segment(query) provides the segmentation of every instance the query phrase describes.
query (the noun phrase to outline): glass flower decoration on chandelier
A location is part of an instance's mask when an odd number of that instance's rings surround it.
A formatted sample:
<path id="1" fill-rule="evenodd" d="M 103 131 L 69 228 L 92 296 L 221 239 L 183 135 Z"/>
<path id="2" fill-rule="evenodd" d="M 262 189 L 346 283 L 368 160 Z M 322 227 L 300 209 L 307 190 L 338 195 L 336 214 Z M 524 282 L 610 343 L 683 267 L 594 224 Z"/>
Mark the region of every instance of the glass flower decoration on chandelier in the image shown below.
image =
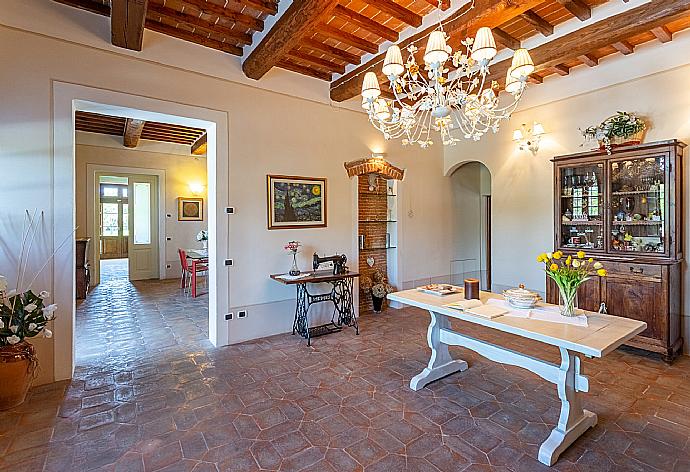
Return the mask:
<path id="1" fill-rule="evenodd" d="M 403 145 L 416 143 L 425 148 L 434 143 L 430 137 L 434 131 L 440 132 L 443 145 L 453 145 L 461 139 L 457 134 L 466 139 L 478 140 L 489 131 L 498 132 L 501 120 L 508 119 L 519 103 L 525 89 L 527 77 L 536 69 L 527 49 L 519 49 L 514 53 L 511 66 L 507 72 L 505 90 L 511 98 L 505 101 L 499 95 L 499 83 L 489 80 L 489 65 L 498 52 L 491 28 L 483 27 L 478 30 L 474 38 L 467 38 L 461 42 L 464 50 L 453 51 L 447 43 L 448 37 L 439 18 L 439 27 L 429 35 L 423 58 L 424 65 L 418 64 L 415 55 L 419 49 L 412 43 L 407 48 L 408 58 L 405 63 L 399 46 L 393 44 L 388 48 L 382 69 L 383 74 L 389 79 L 392 96 L 391 100 L 383 97 L 376 72 L 366 72 L 362 87 L 362 106 L 367 112 L 371 123 L 388 139 L 402 138 Z M 451 77 L 448 61 L 452 63 L 454 70 Z"/>

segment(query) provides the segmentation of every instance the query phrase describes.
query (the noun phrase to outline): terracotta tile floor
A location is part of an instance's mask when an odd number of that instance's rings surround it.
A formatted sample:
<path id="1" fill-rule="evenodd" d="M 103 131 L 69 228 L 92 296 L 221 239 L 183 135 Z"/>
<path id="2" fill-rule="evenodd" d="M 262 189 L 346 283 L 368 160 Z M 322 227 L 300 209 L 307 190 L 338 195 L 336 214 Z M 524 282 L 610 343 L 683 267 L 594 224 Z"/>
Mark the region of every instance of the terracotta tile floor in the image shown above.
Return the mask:
<path id="1" fill-rule="evenodd" d="M 535 460 L 538 447 L 558 417 L 556 388 L 522 369 L 497 365 L 460 348 L 452 351 L 470 363 L 469 371 L 451 376 L 415 393 L 407 388 L 408 380 L 425 366 L 428 354 L 424 340 L 429 315 L 412 309 L 361 318 L 361 336 L 350 330 L 316 339 L 311 349 L 299 338 L 287 334 L 216 350 L 206 339 L 205 300 L 181 297 L 174 281 L 135 283 L 123 281 L 100 285 L 78 309 L 78 365 L 74 381 L 35 388 L 23 406 L 0 414 L 0 469 L 14 471 L 247 471 L 262 470 L 357 471 L 515 471 L 548 470 Z M 552 469 L 562 471 L 690 471 L 690 358 L 680 358 L 671 368 L 657 359 L 621 349 L 602 360 L 584 361 L 592 385 L 584 406 L 599 414 L 599 423 L 569 449 Z M 467 328 L 475 334 L 555 361 L 558 352 L 515 338 Z"/>

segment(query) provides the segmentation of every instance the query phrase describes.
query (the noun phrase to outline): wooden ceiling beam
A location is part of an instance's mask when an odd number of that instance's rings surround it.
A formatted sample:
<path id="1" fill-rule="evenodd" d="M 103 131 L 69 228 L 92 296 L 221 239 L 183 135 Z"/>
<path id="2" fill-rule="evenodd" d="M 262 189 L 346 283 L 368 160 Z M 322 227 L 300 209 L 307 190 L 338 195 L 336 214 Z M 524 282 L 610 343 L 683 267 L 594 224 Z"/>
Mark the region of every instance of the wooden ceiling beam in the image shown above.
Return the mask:
<path id="1" fill-rule="evenodd" d="M 382 38 L 390 41 L 397 42 L 399 38 L 398 32 L 359 13 L 349 9 L 339 4 L 336 7 L 334 11 L 335 15 L 347 21 L 352 23 L 361 28 Z"/>
<path id="2" fill-rule="evenodd" d="M 205 133 L 195 141 L 191 146 L 191 155 L 203 155 L 207 153 L 207 133 Z"/>
<path id="3" fill-rule="evenodd" d="M 115 46 L 136 51 L 142 51 L 143 38 L 148 0 L 116 0 L 111 3 L 111 42 Z"/>
<path id="4" fill-rule="evenodd" d="M 545 36 L 549 36 L 553 34 L 554 30 L 554 26 L 540 16 L 532 10 L 528 10 L 519 16 L 531 25 L 540 33 Z"/>
<path id="5" fill-rule="evenodd" d="M 242 68 L 246 76 L 258 80 L 282 59 L 290 51 L 296 48 L 304 37 L 317 25 L 327 21 L 338 3 L 338 0 L 304 0 L 297 2 L 293 2 L 275 23 L 271 29 L 242 64 Z"/>
<path id="6" fill-rule="evenodd" d="M 146 122 L 143 120 L 127 118 L 123 138 L 123 143 L 125 147 L 131 148 L 135 148 L 138 146 L 144 126 Z"/>
<path id="7" fill-rule="evenodd" d="M 317 26 L 316 31 L 331 39 L 339 41 L 366 52 L 374 54 L 378 53 L 378 45 L 373 43 L 353 34 L 346 32 L 327 24 Z"/>
<path id="8" fill-rule="evenodd" d="M 599 63 L 599 59 L 595 56 L 591 54 L 585 54 L 581 55 L 576 58 L 581 61 L 584 64 L 590 67 L 594 67 L 598 65 Z"/>
<path id="9" fill-rule="evenodd" d="M 364 0 L 364 2 L 393 17 L 411 26 L 418 27 L 422 25 L 422 17 L 417 14 L 398 4 L 391 0 Z"/>
<path id="10" fill-rule="evenodd" d="M 219 5 L 202 0 L 177 0 L 176 4 L 185 8 L 186 13 L 188 9 L 193 9 L 199 11 L 200 13 L 217 17 L 222 20 L 246 27 L 255 31 L 263 31 L 264 27 L 263 20 L 231 10 Z M 166 0 L 166 7 L 172 3 Z"/>
<path id="11" fill-rule="evenodd" d="M 340 73 L 344 73 L 345 69 L 345 66 L 331 61 L 326 59 L 313 56 L 298 50 L 293 50 L 288 53 L 289 57 L 305 62 L 318 67 L 324 68 L 330 71 Z"/>
<path id="12" fill-rule="evenodd" d="M 612 45 L 617 51 L 625 55 L 629 55 L 633 53 L 634 51 L 634 45 L 633 45 L 629 42 L 625 40 L 621 40 L 614 43 Z"/>
<path id="13" fill-rule="evenodd" d="M 259 12 L 264 13 L 271 15 L 275 15 L 278 10 L 278 2 L 270 0 L 226 0 L 226 6 L 232 6 L 236 8 L 240 11 L 246 7 L 251 8 Z"/>
<path id="14" fill-rule="evenodd" d="M 194 28 L 200 28 L 208 32 L 224 36 L 228 40 L 236 41 L 238 44 L 249 45 L 252 41 L 251 35 L 225 27 L 216 23 L 210 22 L 198 17 L 179 12 L 170 8 L 165 8 L 151 4 L 148 10 L 148 17 L 153 19 L 164 18 L 169 21 L 181 23 L 185 24 Z"/>
<path id="15" fill-rule="evenodd" d="M 242 49 L 236 45 L 216 40 L 173 27 L 148 19 L 146 22 L 146 28 L 164 34 L 183 40 L 195 43 L 199 45 L 242 57 Z"/>
<path id="16" fill-rule="evenodd" d="M 514 50 L 518 50 L 521 46 L 521 42 L 517 39 L 503 30 L 499 28 L 493 28 L 492 31 L 494 37 L 496 41 L 508 48 Z"/>
<path id="17" fill-rule="evenodd" d="M 543 44 L 530 50 L 530 54 L 538 70 L 548 69 L 567 60 L 579 57 L 617 42 L 623 42 L 628 38 L 687 16 L 690 5 L 690 0 L 656 0 L 586 26 L 578 30 Z M 511 65 L 511 57 L 490 66 L 491 73 L 488 79 L 502 81 Z"/>
<path id="18" fill-rule="evenodd" d="M 556 0 L 572 14 L 582 21 L 588 20 L 591 16 L 591 9 L 588 4 L 581 0 Z"/>
<path id="19" fill-rule="evenodd" d="M 651 30 L 652 33 L 660 42 L 665 43 L 672 41 L 673 34 L 667 27 L 662 25 Z"/>
<path id="20" fill-rule="evenodd" d="M 79 124 L 75 126 L 75 129 L 79 131 L 92 132 L 104 134 L 123 136 L 123 130 L 120 126 L 120 128 L 102 126 L 91 124 Z"/>
<path id="21" fill-rule="evenodd" d="M 300 65 L 294 62 L 288 58 L 284 58 L 276 65 L 279 67 L 304 75 L 310 76 L 321 80 L 330 81 L 332 77 L 332 74 L 328 72 L 325 72 Z"/>
<path id="22" fill-rule="evenodd" d="M 302 47 L 309 48 L 331 56 L 335 58 L 351 64 L 358 64 L 361 60 L 361 56 L 352 53 L 320 42 L 312 38 L 305 38 L 300 45 Z"/>
<path id="23" fill-rule="evenodd" d="M 453 37 L 463 38 L 474 35 L 479 27 L 484 26 L 495 28 L 512 19 L 530 9 L 535 8 L 543 2 L 543 0 L 475 0 L 473 9 L 462 9 L 450 15 L 444 26 L 445 31 Z M 380 66 L 385 56 L 385 52 L 378 54 L 366 63 L 333 81 L 330 94 L 332 100 L 339 102 L 355 97 L 360 93 L 364 73 L 370 70 L 376 71 L 382 86 L 387 83 L 387 78 L 382 74 Z M 401 41 L 399 45 L 403 50 L 411 43 L 423 43 L 429 35 L 438 25 L 433 25 Z"/>
<path id="24" fill-rule="evenodd" d="M 528 82 L 534 84 L 539 84 L 543 83 L 543 77 L 540 76 L 536 74 L 531 74 L 527 79 Z"/>
<path id="25" fill-rule="evenodd" d="M 451 5 L 450 0 L 442 0 L 441 9 L 444 11 L 451 7 L 449 6 Z M 434 0 L 426 0 L 429 4 L 436 8 L 438 8 L 438 1 Z"/>
<path id="26" fill-rule="evenodd" d="M 565 76 L 569 75 L 570 69 L 570 68 L 563 64 L 558 64 L 552 67 L 552 69 L 557 73 L 562 76 Z"/>

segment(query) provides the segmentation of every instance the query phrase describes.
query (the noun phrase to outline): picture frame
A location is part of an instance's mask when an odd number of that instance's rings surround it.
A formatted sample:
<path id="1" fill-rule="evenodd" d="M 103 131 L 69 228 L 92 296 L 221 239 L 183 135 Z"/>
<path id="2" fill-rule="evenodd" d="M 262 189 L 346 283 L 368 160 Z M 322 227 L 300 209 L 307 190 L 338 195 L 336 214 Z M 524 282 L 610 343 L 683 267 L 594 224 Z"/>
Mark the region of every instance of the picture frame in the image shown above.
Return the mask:
<path id="1" fill-rule="evenodd" d="M 268 174 L 267 179 L 267 209 L 268 229 L 293 229 L 327 227 L 327 178 L 322 178 Z"/>
<path id="2" fill-rule="evenodd" d="M 178 197 L 178 221 L 203 221 L 203 198 L 193 197 Z"/>

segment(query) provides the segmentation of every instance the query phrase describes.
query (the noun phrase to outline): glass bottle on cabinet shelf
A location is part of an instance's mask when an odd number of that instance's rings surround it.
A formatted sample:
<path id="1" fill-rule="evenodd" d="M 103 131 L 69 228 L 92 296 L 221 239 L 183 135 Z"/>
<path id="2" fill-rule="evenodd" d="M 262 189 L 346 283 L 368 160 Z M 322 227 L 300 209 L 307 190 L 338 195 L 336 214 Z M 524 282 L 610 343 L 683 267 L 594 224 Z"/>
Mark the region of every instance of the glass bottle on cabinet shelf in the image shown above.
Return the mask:
<path id="1" fill-rule="evenodd" d="M 577 249 L 604 249 L 603 174 L 604 167 L 602 163 L 595 163 L 588 165 L 560 169 L 561 206 L 561 247 Z"/>
<path id="2" fill-rule="evenodd" d="M 665 223 L 667 218 L 666 211 L 666 179 L 665 160 L 663 156 L 615 161 L 611 163 L 611 202 L 612 214 L 610 251 L 627 252 L 664 253 L 666 249 Z"/>

